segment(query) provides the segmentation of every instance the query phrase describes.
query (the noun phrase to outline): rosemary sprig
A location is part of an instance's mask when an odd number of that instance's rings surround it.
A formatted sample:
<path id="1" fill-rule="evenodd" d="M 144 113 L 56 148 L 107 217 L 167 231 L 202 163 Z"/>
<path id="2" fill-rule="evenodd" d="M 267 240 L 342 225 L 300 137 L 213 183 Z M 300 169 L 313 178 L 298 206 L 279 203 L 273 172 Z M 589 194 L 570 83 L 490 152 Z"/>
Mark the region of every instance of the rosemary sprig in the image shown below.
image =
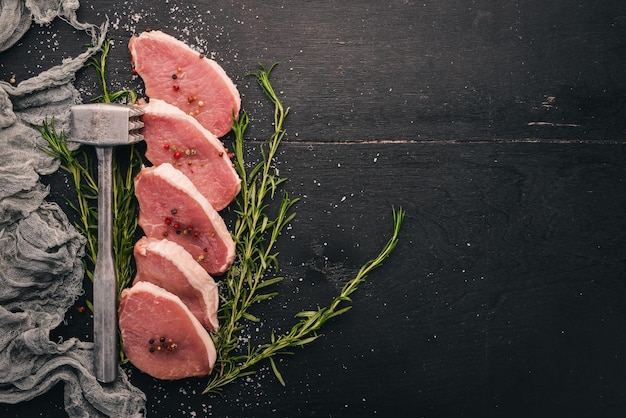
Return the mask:
<path id="1" fill-rule="evenodd" d="M 269 271 L 278 272 L 278 255 L 273 249 L 281 231 L 296 215 L 289 210 L 298 199 L 291 199 L 284 191 L 275 218 L 270 220 L 267 200 L 274 197 L 278 187 L 287 178 L 279 177 L 272 165 L 280 142 L 285 132 L 283 125 L 289 109 L 283 107 L 273 88 L 269 78 L 273 66 L 267 69 L 261 65 L 261 71 L 252 74 L 274 106 L 274 129 L 266 148 L 261 147 L 261 161 L 247 172 L 244 160 L 243 142 L 249 116 L 244 112 L 238 120 L 234 120 L 233 130 L 235 134 L 234 148 L 236 168 L 242 180 L 242 190 L 236 201 L 238 217 L 233 234 L 237 248 L 237 259 L 225 278 L 226 292 L 219 315 L 222 324 L 215 338 L 219 358 L 213 375 L 202 393 L 219 393 L 223 387 L 239 378 L 256 373 L 252 368 L 263 360 L 268 360 L 277 379 L 284 385 L 284 381 L 273 358 L 278 355 L 290 354 L 289 348 L 303 346 L 319 338 L 318 330 L 329 320 L 348 311 L 352 306 L 342 306 L 351 302 L 350 297 L 371 271 L 380 266 L 396 246 L 404 214 L 403 209 L 393 210 L 393 235 L 377 256 L 363 265 L 355 277 L 345 284 L 341 292 L 328 307 L 312 311 L 302 311 L 295 316 L 300 320 L 287 332 L 278 336 L 272 332 L 270 342 L 255 347 L 249 346 L 244 354 L 232 354 L 239 346 L 238 332 L 243 329 L 242 320 L 260 321 L 248 311 L 254 303 L 266 300 L 274 296 L 275 292 L 258 294 L 259 290 L 282 281 L 280 277 L 265 277 Z"/>
<path id="2" fill-rule="evenodd" d="M 118 290 L 118 300 L 121 296 L 121 292 L 130 285 L 134 276 L 134 271 L 132 262 L 133 250 L 133 241 L 137 226 L 137 220 L 136 213 L 137 205 L 134 193 L 134 185 L 133 178 L 143 163 L 141 154 L 135 145 L 131 144 L 128 149 L 128 159 L 122 164 L 118 158 L 114 159 L 113 174 L 113 247 L 115 255 Z M 95 97 L 92 101 L 107 103 L 120 102 L 118 103 L 133 104 L 137 99 L 137 94 L 129 89 L 123 89 L 110 93 L 106 76 L 106 62 L 111 49 L 112 40 L 107 40 L 102 45 L 99 57 L 94 57 L 86 64 L 95 68 L 100 86 L 102 90 L 102 95 Z"/>
<path id="3" fill-rule="evenodd" d="M 278 176 L 272 164 L 280 142 L 284 135 L 283 124 L 288 112 L 283 106 L 273 90 L 269 81 L 269 74 L 274 66 L 266 70 L 263 66 L 259 73 L 253 74 L 270 99 L 275 104 L 274 131 L 266 147 L 261 146 L 261 160 L 250 171 L 246 170 L 244 155 L 244 134 L 249 122 L 247 113 L 243 112 L 238 119 L 233 118 L 235 166 L 242 180 L 241 190 L 236 202 L 235 212 L 238 216 L 235 225 L 233 235 L 236 246 L 236 261 L 229 270 L 225 279 L 226 293 L 222 300 L 219 314 L 221 325 L 216 337 L 219 362 L 225 367 L 229 359 L 229 354 L 240 345 L 236 334 L 240 329 L 240 322 L 243 318 L 256 322 L 260 320 L 248 311 L 253 304 L 273 297 L 275 293 L 259 293 L 259 290 L 281 281 L 280 277 L 266 278 L 269 269 L 277 269 L 277 253 L 273 253 L 275 244 L 281 231 L 296 215 L 289 210 L 299 199 L 292 199 L 284 192 L 275 219 L 271 219 L 267 213 L 268 201 L 274 197 L 278 186 L 287 179 Z"/>
<path id="4" fill-rule="evenodd" d="M 41 148 L 44 152 L 60 160 L 62 169 L 70 174 L 76 194 L 77 204 L 66 197 L 66 202 L 77 214 L 79 219 L 75 224 L 76 229 L 86 238 L 86 257 L 83 261 L 87 277 L 93 281 L 93 271 L 97 256 L 97 200 L 98 190 L 96 170 L 84 149 L 70 150 L 65 132 L 55 130 L 53 118 L 49 123 L 46 119 L 38 130 L 49 146 Z M 117 280 L 117 295 L 119 300 L 122 291 L 131 284 L 134 274 L 132 259 L 133 253 L 133 240 L 137 227 L 136 204 L 133 179 L 142 164 L 141 152 L 133 145 L 128 148 L 127 160 L 121 161 L 115 157 L 113 164 L 113 247 Z M 125 89 L 114 92 L 109 92 L 106 76 L 106 61 L 110 50 L 111 40 L 103 43 L 99 57 L 94 57 L 87 65 L 95 68 L 103 94 L 92 100 L 107 103 L 118 102 L 129 104 L 136 102 L 137 96 L 133 90 Z M 120 346 L 120 362 L 125 364 L 128 360 Z M 88 299 L 85 304 L 93 311 L 93 304 Z M 117 153 L 117 158 L 122 154 Z"/>
<path id="5" fill-rule="evenodd" d="M 65 132 L 55 130 L 54 120 L 46 121 L 38 129 L 48 146 L 41 148 L 44 152 L 60 160 L 62 169 L 71 175 L 74 188 L 77 194 L 77 204 L 66 198 L 67 203 L 77 214 L 79 219 L 75 226 L 85 237 L 87 242 L 86 274 L 92 281 L 97 252 L 97 195 L 98 191 L 96 167 L 92 164 L 87 152 L 82 148 L 72 151 L 68 145 Z M 118 281 L 118 296 L 124 288 L 128 287 L 134 275 L 132 264 L 133 239 L 137 226 L 133 179 L 142 162 L 141 153 L 132 144 L 128 149 L 128 158 L 122 161 L 118 158 L 114 159 L 113 175 L 113 249 L 115 254 L 116 270 Z M 137 97 L 133 91 L 126 89 L 114 92 L 109 92 L 106 76 L 106 60 L 110 50 L 111 41 L 104 42 L 99 57 L 92 58 L 88 65 L 95 68 L 103 94 L 93 100 L 108 103 L 117 102 L 133 103 Z"/>
<path id="6" fill-rule="evenodd" d="M 131 104 L 137 102 L 137 95 L 133 90 L 127 89 L 123 89 L 110 93 L 106 76 L 106 60 L 110 51 L 112 43 L 110 39 L 102 43 L 101 53 L 99 57 L 94 57 L 86 64 L 95 68 L 98 78 L 98 82 L 102 90 L 102 95 L 94 97 L 92 101 L 96 102 L 109 103 L 118 102 L 127 104 Z"/>
<path id="7" fill-rule="evenodd" d="M 113 165 L 113 232 L 113 247 L 115 254 L 115 261 L 117 277 L 118 301 L 121 297 L 121 292 L 131 284 L 135 274 L 134 264 L 132 263 L 135 233 L 137 229 L 137 202 L 134 193 L 134 177 L 141 167 L 143 159 L 140 152 L 135 145 L 129 145 L 127 161 L 114 160 Z"/>
<path id="8" fill-rule="evenodd" d="M 75 211 L 78 216 L 75 227 L 86 239 L 86 257 L 83 261 L 86 273 L 90 280 L 93 280 L 93 268 L 95 264 L 97 253 L 97 208 L 96 204 L 98 188 L 93 166 L 92 166 L 85 150 L 81 148 L 72 151 L 68 146 L 67 139 L 64 131 L 56 131 L 54 119 L 46 120 L 36 128 L 47 143 L 48 147 L 41 147 L 42 151 L 61 162 L 60 168 L 70 174 L 73 186 L 76 193 L 76 201 L 64 196 L 67 205 Z"/>
<path id="9" fill-rule="evenodd" d="M 256 373 L 252 368 L 263 360 L 269 360 L 272 370 L 281 384 L 286 385 L 276 365 L 274 357 L 278 355 L 293 354 L 289 350 L 295 347 L 301 347 L 314 341 L 321 336 L 316 332 L 329 320 L 346 312 L 351 309 L 351 305 L 343 306 L 352 302 L 350 296 L 374 269 L 381 266 L 383 262 L 391 253 L 398 243 L 400 230 L 405 213 L 401 207 L 399 210 L 393 209 L 393 234 L 375 258 L 365 263 L 354 277 L 344 285 L 340 293 L 328 307 L 312 311 L 302 311 L 296 315 L 300 320 L 287 332 L 278 336 L 272 332 L 270 342 L 260 345 L 254 349 L 250 348 L 245 355 L 223 360 L 220 374 L 213 377 L 204 389 L 203 393 L 220 393 L 223 387 L 244 376 Z"/>

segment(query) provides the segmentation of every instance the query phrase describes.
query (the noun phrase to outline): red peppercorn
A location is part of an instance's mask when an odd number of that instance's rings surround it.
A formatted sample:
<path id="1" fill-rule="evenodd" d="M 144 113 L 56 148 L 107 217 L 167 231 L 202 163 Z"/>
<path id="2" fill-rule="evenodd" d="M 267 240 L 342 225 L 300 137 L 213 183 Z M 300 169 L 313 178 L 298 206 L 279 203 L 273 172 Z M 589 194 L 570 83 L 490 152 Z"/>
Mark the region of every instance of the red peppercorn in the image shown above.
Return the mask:
<path id="1" fill-rule="evenodd" d="M 166 218 L 165 217 L 164 222 L 166 225 L 170 225 L 171 223 L 172 222 L 170 218 Z"/>
<path id="2" fill-rule="evenodd" d="M 171 144 L 167 143 L 163 145 L 163 147 L 165 150 L 169 150 L 170 149 L 170 145 Z"/>
<path id="3" fill-rule="evenodd" d="M 82 314 L 82 312 L 83 314 L 86 310 L 85 306 L 79 306 L 77 309 L 78 312 Z"/>
<path id="4" fill-rule="evenodd" d="M 178 151 L 177 150 L 174 154 L 174 158 L 177 159 L 179 159 L 181 157 L 181 153 Z"/>
<path id="5" fill-rule="evenodd" d="M 177 85 L 173 85 L 173 89 L 174 91 L 178 91 L 180 87 Z"/>
<path id="6" fill-rule="evenodd" d="M 136 75 L 137 73 L 136 69 L 133 67 L 131 70 L 131 74 Z"/>
<path id="7" fill-rule="evenodd" d="M 173 226 L 174 228 L 178 230 L 180 227 L 181 226 L 177 223 L 176 222 Z"/>

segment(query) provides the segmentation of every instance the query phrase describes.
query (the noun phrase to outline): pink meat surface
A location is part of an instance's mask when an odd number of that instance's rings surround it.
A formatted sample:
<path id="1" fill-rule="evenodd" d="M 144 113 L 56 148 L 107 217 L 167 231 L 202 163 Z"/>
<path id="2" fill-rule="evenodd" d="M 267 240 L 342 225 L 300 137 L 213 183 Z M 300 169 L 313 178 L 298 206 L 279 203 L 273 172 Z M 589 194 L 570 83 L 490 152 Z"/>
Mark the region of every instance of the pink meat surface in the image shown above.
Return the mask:
<path id="1" fill-rule="evenodd" d="M 137 272 L 133 284 L 143 281 L 152 283 L 178 296 L 205 328 L 211 331 L 217 331 L 218 327 L 217 313 L 219 302 L 218 286 L 213 279 L 193 258 L 184 248 L 170 240 L 161 240 L 144 237 L 135 243 L 134 252 Z"/>
<path id="2" fill-rule="evenodd" d="M 199 122 L 176 107 L 161 100 L 151 99 L 149 103 L 142 106 L 145 112 L 141 120 L 145 123 L 142 133 L 147 144 L 146 157 L 152 164 L 157 165 L 168 162 L 181 171 L 192 181 L 200 193 L 205 196 L 214 208 L 219 211 L 227 206 L 240 191 L 240 180 L 222 143 L 216 136 L 202 127 Z"/>
<path id="3" fill-rule="evenodd" d="M 132 364 L 144 372 L 156 378 L 168 380 L 207 375 L 215 364 L 217 354 L 213 343 L 207 332 L 180 299 L 175 295 L 151 283 L 140 282 L 123 291 L 119 307 L 118 314 L 124 352 Z"/>
<path id="4" fill-rule="evenodd" d="M 207 129 L 218 137 L 230 132 L 233 114 L 238 115 L 241 104 L 240 95 L 235 85 L 219 64 L 192 49 L 181 41 L 160 31 L 149 31 L 133 37 L 129 40 L 129 48 L 135 70 L 143 79 L 145 86 L 145 92 L 148 97 L 160 99 L 172 104 L 194 117 Z"/>
<path id="5" fill-rule="evenodd" d="M 190 180 L 181 172 L 167 162 L 158 166 L 144 167 L 135 178 L 135 192 L 139 205 L 138 224 L 149 238 L 168 239 L 180 245 L 211 275 L 221 275 L 230 267 L 235 255 L 235 244 L 221 216 L 199 192 Z"/>

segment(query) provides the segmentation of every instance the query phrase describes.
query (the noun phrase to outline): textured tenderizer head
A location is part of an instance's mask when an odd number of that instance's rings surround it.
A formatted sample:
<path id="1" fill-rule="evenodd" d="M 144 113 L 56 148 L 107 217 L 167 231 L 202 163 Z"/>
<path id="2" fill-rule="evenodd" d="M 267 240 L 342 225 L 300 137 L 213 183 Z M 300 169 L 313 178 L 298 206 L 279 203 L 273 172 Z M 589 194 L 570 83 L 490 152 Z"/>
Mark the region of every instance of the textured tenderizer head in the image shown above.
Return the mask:
<path id="1" fill-rule="evenodd" d="M 142 141 L 143 137 L 139 131 L 144 125 L 140 118 L 144 112 L 140 107 L 120 104 L 104 103 L 74 105 L 71 110 L 72 114 L 70 136 L 68 140 L 98 147 L 126 145 Z"/>

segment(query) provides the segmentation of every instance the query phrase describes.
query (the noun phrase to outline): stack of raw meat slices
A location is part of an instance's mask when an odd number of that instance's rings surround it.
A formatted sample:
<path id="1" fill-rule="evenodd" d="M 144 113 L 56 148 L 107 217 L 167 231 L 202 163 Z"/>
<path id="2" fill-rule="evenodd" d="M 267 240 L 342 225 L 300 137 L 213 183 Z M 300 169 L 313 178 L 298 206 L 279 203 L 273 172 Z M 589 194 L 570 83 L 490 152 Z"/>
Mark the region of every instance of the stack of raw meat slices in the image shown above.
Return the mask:
<path id="1" fill-rule="evenodd" d="M 147 144 L 146 158 L 153 166 L 143 168 L 135 179 L 135 191 L 139 206 L 139 224 L 145 235 L 136 243 L 134 252 L 137 270 L 133 286 L 123 291 L 118 313 L 124 351 L 129 360 L 139 369 L 159 379 L 175 379 L 209 374 L 216 360 L 216 351 L 208 332 L 217 330 L 218 289 L 213 277 L 225 273 L 235 258 L 235 245 L 219 211 L 227 206 L 240 191 L 240 180 L 219 137 L 230 131 L 233 116 L 240 111 L 240 96 L 234 84 L 217 63 L 194 51 L 182 42 L 160 31 L 151 31 L 132 38 L 129 45 L 135 71 L 142 77 L 149 102 L 142 104 L 145 113 L 143 135 Z"/>

